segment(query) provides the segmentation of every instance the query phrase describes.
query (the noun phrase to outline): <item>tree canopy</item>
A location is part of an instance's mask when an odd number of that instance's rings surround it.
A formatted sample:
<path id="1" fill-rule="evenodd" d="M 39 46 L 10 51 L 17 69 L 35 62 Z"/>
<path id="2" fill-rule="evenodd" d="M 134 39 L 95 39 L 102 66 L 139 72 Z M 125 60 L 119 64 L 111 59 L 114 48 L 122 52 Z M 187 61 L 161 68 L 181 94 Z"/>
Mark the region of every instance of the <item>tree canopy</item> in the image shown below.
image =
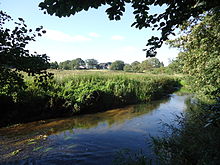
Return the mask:
<path id="1" fill-rule="evenodd" d="M 58 69 L 59 67 L 59 63 L 58 65 L 57 61 L 53 62 L 50 63 L 50 68 L 53 69 Z"/>
<path id="2" fill-rule="evenodd" d="M 209 96 L 220 98 L 220 55 L 219 57 L 220 49 L 220 12 L 209 12 L 200 18 L 197 24 L 193 25 L 189 23 L 189 26 L 185 26 L 185 30 L 182 35 L 178 38 L 174 40 L 170 41 L 171 46 L 177 47 L 181 49 L 181 52 L 178 57 L 178 63 L 182 67 L 184 72 L 190 76 L 189 80 L 193 90 Z"/>
<path id="3" fill-rule="evenodd" d="M 80 69 L 80 67 L 85 67 L 85 61 L 80 58 L 78 58 L 71 60 L 67 60 L 63 62 L 60 62 L 59 67 L 61 69 L 69 70 Z"/>
<path id="4" fill-rule="evenodd" d="M 87 66 L 88 69 L 93 69 L 97 68 L 98 64 L 98 61 L 94 59 L 89 59 L 85 60 L 85 62 Z"/>
<path id="5" fill-rule="evenodd" d="M 72 60 L 72 68 L 75 69 L 79 69 L 81 65 L 82 66 L 85 66 L 85 61 L 80 58 L 75 58 L 77 59 Z"/>
<path id="6" fill-rule="evenodd" d="M 124 62 L 120 60 L 117 60 L 111 64 L 110 69 L 111 70 L 123 70 L 124 66 L 125 66 Z"/>
<path id="7" fill-rule="evenodd" d="M 59 17 L 64 17 L 68 16 L 73 15 L 84 10 L 86 11 L 90 8 L 94 8 L 96 9 L 103 5 L 111 6 L 106 10 L 106 12 L 110 20 L 120 20 L 124 13 L 126 4 L 131 4 L 134 11 L 133 12 L 135 18 L 135 22 L 130 26 L 134 26 L 139 29 L 146 28 L 151 28 L 154 30 L 161 30 L 161 36 L 160 38 L 153 36 L 149 39 L 147 45 L 147 49 L 144 49 L 149 57 L 154 57 L 156 54 L 156 49 L 162 46 L 163 42 L 167 40 L 170 34 L 174 34 L 174 30 L 191 18 L 195 18 L 206 11 L 213 10 L 219 10 L 220 5 L 220 1 L 214 0 L 176 0 L 178 1 L 170 0 L 91 0 L 45 0 L 38 5 L 42 10 L 46 10 L 45 13 L 52 15 L 54 14 Z M 162 13 L 151 14 L 150 9 L 151 6 L 165 6 L 165 11 Z"/>
<path id="8" fill-rule="evenodd" d="M 36 76 L 36 80 L 37 79 L 42 82 L 43 80 L 51 76 L 51 74 L 47 73 L 46 70 L 49 66 L 49 58 L 44 54 L 41 55 L 36 53 L 30 53 L 29 50 L 25 49 L 26 46 L 29 42 L 34 41 L 36 36 L 40 36 L 45 32 L 42 27 L 36 28 L 34 32 L 32 29 L 28 29 L 27 26 L 21 17 L 18 22 L 14 22 L 15 27 L 12 30 L 5 27 L 5 23 L 13 21 L 13 19 L 3 11 L 0 11 L 0 95 L 15 95 L 20 90 L 25 87 L 22 74 L 18 72 L 25 72 L 29 75 L 42 75 L 40 77 Z"/>

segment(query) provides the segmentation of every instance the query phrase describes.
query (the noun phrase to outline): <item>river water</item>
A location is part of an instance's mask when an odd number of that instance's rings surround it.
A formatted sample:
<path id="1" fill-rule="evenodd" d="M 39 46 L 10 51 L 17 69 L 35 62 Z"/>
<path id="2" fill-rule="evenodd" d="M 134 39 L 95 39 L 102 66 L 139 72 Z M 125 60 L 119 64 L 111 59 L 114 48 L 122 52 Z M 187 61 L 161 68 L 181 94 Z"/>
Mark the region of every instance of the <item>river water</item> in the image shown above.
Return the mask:
<path id="1" fill-rule="evenodd" d="M 62 119 L 47 120 L 41 121 L 18 125 L 12 127 L 0 129 L 0 164 L 37 164 L 48 165 L 52 164 L 91 165 L 99 165 L 103 164 L 107 165 L 111 165 L 118 151 L 126 149 L 130 150 L 132 152 L 138 152 L 141 150 L 146 155 L 151 158 L 154 156 L 152 149 L 150 136 L 162 136 L 166 130 L 162 123 L 175 124 L 176 115 L 180 115 L 186 108 L 186 100 L 189 96 L 180 96 L 173 94 L 168 98 L 158 101 L 153 101 L 147 104 L 140 104 L 93 114 L 89 114 Z"/>

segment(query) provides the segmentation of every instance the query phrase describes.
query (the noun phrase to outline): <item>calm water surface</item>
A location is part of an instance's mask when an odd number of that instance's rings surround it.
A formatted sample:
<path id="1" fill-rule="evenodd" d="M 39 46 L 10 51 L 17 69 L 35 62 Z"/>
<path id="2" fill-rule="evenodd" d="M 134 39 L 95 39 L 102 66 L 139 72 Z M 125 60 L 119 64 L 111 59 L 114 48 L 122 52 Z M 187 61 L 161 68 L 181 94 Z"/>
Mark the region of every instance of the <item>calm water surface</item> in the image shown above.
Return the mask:
<path id="1" fill-rule="evenodd" d="M 144 104 L 134 105 L 95 114 L 90 114 L 69 118 L 34 122 L 15 126 L 8 128 L 4 128 L 0 129 L 0 164 L 37 164 L 48 165 L 57 164 L 98 165 L 103 164 L 110 165 L 115 156 L 116 152 L 122 149 L 129 149 L 135 152 L 142 150 L 148 157 L 153 157 L 150 141 L 150 136 L 161 136 L 164 128 L 160 122 L 170 123 L 174 121 L 176 115 L 180 115 L 186 108 L 186 104 L 185 102 L 188 96 L 183 96 L 171 95 L 169 98 Z"/>

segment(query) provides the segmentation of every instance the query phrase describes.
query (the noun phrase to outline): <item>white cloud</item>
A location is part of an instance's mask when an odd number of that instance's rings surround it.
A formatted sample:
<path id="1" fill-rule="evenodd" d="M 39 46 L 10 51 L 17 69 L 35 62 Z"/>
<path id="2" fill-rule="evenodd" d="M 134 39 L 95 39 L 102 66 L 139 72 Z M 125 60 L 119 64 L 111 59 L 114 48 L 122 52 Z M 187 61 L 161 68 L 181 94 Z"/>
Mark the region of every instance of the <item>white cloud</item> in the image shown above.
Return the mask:
<path id="1" fill-rule="evenodd" d="M 79 35 L 71 36 L 71 35 L 64 33 L 60 31 L 48 29 L 46 29 L 46 34 L 43 36 L 46 38 L 52 40 L 64 42 L 80 42 L 89 41 L 92 39 L 81 35 Z"/>
<path id="2" fill-rule="evenodd" d="M 113 40 L 124 40 L 124 37 L 119 35 L 114 35 L 110 38 Z"/>
<path id="3" fill-rule="evenodd" d="M 94 45 L 89 42 L 82 42 L 83 45 L 73 44 L 70 42 L 84 41 L 84 39 L 79 36 L 74 36 L 73 38 L 69 35 L 62 33 L 61 32 L 62 36 L 53 37 L 57 40 L 66 41 L 62 43 L 58 42 L 51 44 L 51 42 L 47 40 L 49 38 L 42 37 L 38 38 L 38 41 L 30 43 L 27 48 L 32 52 L 36 51 L 40 54 L 46 53 L 50 57 L 51 61 L 57 61 L 59 62 L 67 60 L 71 60 L 79 57 L 83 59 L 88 59 L 93 58 L 101 62 L 107 62 L 111 61 L 112 62 L 116 60 L 121 60 L 127 63 L 131 63 L 135 61 L 139 61 L 140 62 L 146 60 L 146 52 L 143 51 L 144 46 L 133 44 L 124 45 L 110 46 L 104 42 L 102 46 L 98 45 Z M 163 45 L 159 50 L 158 48 L 158 53 L 156 57 L 166 65 L 170 64 L 169 63 L 169 59 L 172 59 L 176 57 L 179 51 L 173 48 L 169 49 L 168 45 Z M 71 43 L 66 43 L 68 41 Z"/>
<path id="4" fill-rule="evenodd" d="M 89 36 L 92 37 L 97 37 L 95 38 L 100 37 L 100 35 L 94 32 L 89 33 Z"/>

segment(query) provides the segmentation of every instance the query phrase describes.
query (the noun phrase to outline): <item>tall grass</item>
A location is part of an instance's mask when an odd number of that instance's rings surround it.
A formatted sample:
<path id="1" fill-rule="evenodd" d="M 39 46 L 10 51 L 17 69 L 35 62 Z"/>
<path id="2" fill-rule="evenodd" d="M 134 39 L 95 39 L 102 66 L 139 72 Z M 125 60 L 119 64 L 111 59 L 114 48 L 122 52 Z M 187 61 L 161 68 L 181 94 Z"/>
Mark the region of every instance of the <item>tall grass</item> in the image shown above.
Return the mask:
<path id="1" fill-rule="evenodd" d="M 167 125 L 171 130 L 171 136 L 167 137 L 159 138 L 153 138 L 155 152 L 160 160 L 161 164 L 168 165 L 177 165 L 175 164 L 184 165 L 218 165 L 220 162 L 220 130 L 220 114 L 219 110 L 220 106 L 219 102 L 210 105 L 205 103 L 200 102 L 192 104 L 191 105 L 190 100 L 187 101 L 188 107 L 185 115 L 177 119 L 179 123 L 179 127 L 174 127 L 171 125 Z"/>
<path id="2" fill-rule="evenodd" d="M 54 79 L 45 83 L 47 87 L 41 86 L 31 78 L 26 77 L 26 83 L 28 87 L 17 100 L 16 104 L 11 104 L 15 107 L 7 111 L 5 116 L 10 118 L 9 121 L 13 121 L 15 117 L 19 121 L 29 119 L 32 117 L 39 119 L 43 118 L 70 115 L 82 113 L 88 113 L 100 111 L 129 104 L 144 102 L 161 98 L 174 91 L 178 86 L 178 79 L 172 76 L 162 76 L 142 74 L 129 74 L 122 72 L 112 72 L 104 71 L 106 72 L 88 71 L 58 71 L 54 70 Z"/>
<path id="3" fill-rule="evenodd" d="M 119 72 L 80 72 L 74 72 L 74 74 L 69 74 L 63 75 L 61 71 L 59 74 L 55 74 L 55 79 L 54 88 L 58 96 L 63 99 L 66 100 L 65 105 L 69 105 L 70 109 L 75 112 L 84 111 L 89 108 L 91 110 L 99 110 L 127 104 L 131 104 L 141 102 L 145 102 L 163 97 L 169 93 L 173 92 L 178 85 L 178 80 L 171 76 L 155 76 L 143 74 L 127 74 Z"/>

